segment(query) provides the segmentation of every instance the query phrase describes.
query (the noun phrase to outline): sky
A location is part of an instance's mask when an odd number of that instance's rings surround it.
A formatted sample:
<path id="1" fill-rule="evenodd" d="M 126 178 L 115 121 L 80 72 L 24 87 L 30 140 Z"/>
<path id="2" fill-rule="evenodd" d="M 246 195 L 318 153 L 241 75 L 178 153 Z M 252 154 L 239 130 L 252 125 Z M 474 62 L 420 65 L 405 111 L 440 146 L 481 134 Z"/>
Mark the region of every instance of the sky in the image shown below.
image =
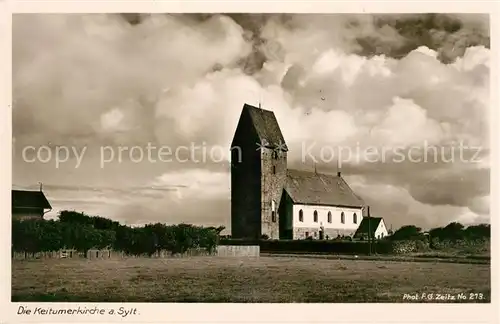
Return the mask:
<path id="1" fill-rule="evenodd" d="M 229 148 L 244 103 L 275 112 L 289 150 L 288 163 L 290 168 L 332 173 L 339 169 L 354 191 L 370 205 L 372 215 L 383 217 L 388 225 L 397 228 L 411 223 L 424 228 L 443 226 L 454 220 L 467 225 L 490 222 L 490 145 L 489 141 L 490 83 L 490 29 L 488 15 L 402 14 L 371 15 L 329 14 L 192 14 L 186 15 L 146 14 L 15 14 L 13 18 L 13 189 L 39 189 L 39 181 L 53 208 L 46 218 L 56 218 L 59 211 L 67 209 L 110 218 L 131 226 L 159 222 L 172 224 L 181 222 L 230 228 L 230 175 Z"/>

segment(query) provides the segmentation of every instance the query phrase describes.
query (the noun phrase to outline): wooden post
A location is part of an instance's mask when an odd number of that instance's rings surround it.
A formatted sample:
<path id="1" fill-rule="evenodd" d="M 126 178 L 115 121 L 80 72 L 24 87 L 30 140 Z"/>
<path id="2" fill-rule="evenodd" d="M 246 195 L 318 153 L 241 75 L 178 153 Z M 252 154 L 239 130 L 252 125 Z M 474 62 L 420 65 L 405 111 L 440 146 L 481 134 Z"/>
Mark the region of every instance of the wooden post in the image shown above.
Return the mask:
<path id="1" fill-rule="evenodd" d="M 372 244 L 371 229 L 370 212 L 370 208 L 368 205 L 367 210 L 368 217 L 367 215 L 368 221 L 368 231 L 369 249 L 369 255 L 373 254 L 372 253 Z"/>

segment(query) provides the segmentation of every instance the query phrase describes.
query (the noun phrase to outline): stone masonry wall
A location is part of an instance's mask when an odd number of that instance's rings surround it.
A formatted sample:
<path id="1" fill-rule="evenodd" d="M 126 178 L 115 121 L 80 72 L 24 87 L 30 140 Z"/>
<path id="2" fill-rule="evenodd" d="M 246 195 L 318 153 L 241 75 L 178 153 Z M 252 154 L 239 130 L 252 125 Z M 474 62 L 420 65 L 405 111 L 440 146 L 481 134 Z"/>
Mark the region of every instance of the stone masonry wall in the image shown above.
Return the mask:
<path id="1" fill-rule="evenodd" d="M 320 239 L 319 232 L 320 231 L 319 227 L 295 227 L 293 230 L 293 239 L 305 239 L 307 234 L 314 239 Z M 328 239 L 333 239 L 340 235 L 341 236 L 351 236 L 354 234 L 352 230 L 334 229 L 325 229 L 324 238 L 325 240 L 328 235 Z"/>
<path id="2" fill-rule="evenodd" d="M 279 205 L 286 179 L 287 167 L 287 152 L 278 152 L 275 156 L 272 149 L 262 148 L 261 151 L 261 159 L 262 163 L 261 172 L 261 202 L 262 206 L 261 210 L 262 228 L 262 234 L 266 235 L 271 239 L 279 239 Z M 272 203 L 273 199 L 276 203 L 275 208 L 276 217 L 274 222 L 272 216 Z"/>

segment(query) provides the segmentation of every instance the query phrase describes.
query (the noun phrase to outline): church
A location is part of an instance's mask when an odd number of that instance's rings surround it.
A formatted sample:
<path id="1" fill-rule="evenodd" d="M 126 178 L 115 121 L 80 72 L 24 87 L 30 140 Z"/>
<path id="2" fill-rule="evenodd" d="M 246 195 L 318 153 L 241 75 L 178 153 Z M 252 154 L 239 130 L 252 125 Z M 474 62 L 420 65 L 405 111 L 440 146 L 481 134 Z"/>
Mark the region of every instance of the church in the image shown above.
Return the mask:
<path id="1" fill-rule="evenodd" d="M 334 175 L 308 171 L 288 169 L 287 164 L 288 149 L 276 118 L 273 112 L 245 104 L 243 107 L 231 146 L 231 237 L 237 239 L 258 239 L 266 236 L 270 239 L 320 239 L 354 235 L 362 221 L 364 211 L 370 212 L 362 199 L 354 193 L 342 176 L 340 172 Z"/>

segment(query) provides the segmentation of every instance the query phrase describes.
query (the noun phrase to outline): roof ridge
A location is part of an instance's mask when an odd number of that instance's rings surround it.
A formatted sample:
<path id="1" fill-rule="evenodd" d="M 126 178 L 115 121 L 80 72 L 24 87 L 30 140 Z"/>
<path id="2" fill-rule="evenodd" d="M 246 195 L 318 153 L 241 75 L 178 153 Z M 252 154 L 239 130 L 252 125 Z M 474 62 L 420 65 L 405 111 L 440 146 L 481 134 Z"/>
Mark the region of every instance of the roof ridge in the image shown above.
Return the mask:
<path id="1" fill-rule="evenodd" d="M 357 198 L 363 202 L 363 204 L 365 203 L 363 199 L 354 192 L 354 191 L 343 177 L 339 177 L 343 183 L 352 194 Z"/>
<path id="2" fill-rule="evenodd" d="M 244 106 L 249 108 L 252 109 L 260 110 L 266 112 L 274 112 L 271 110 L 265 109 L 260 107 L 256 107 L 252 105 L 245 103 Z"/>

